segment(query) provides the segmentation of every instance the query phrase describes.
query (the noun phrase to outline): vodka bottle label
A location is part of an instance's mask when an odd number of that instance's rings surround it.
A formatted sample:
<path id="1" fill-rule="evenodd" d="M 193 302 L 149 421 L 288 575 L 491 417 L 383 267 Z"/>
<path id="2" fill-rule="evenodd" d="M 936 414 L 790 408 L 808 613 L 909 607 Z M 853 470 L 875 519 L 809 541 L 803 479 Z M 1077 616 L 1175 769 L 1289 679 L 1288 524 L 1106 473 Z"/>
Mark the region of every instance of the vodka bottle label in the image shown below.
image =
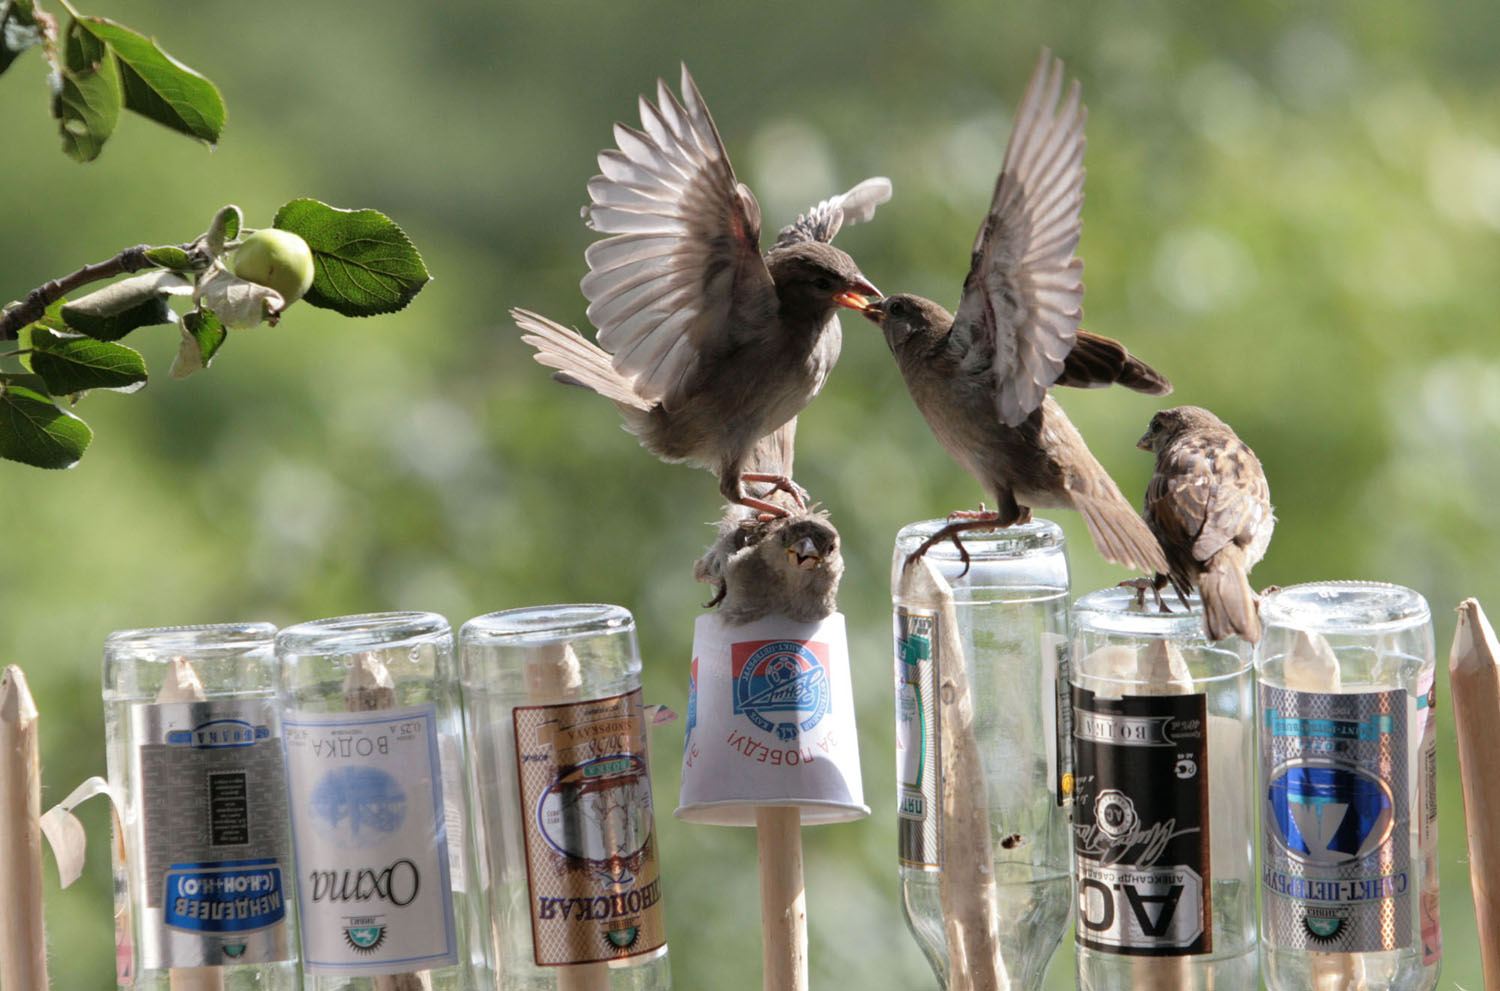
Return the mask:
<path id="1" fill-rule="evenodd" d="M 898 793 L 898 856 L 902 866 L 933 870 L 941 868 L 941 846 L 940 741 L 938 731 L 938 700 L 936 694 L 938 664 L 936 626 L 938 619 L 935 611 L 898 607 L 895 613 L 896 750 Z"/>
<path id="2" fill-rule="evenodd" d="M 1261 684 L 1260 703 L 1265 722 L 1261 732 L 1264 853 L 1262 876 L 1266 940 L 1279 947 L 1326 952 L 1366 952 L 1399 949 L 1410 945 L 1412 934 L 1412 877 L 1408 783 L 1408 695 L 1402 690 L 1334 694 L 1287 689 Z"/>
<path id="3" fill-rule="evenodd" d="M 1211 952 L 1208 763 L 1204 694 L 1100 697 L 1088 689 L 1073 686 L 1075 752 L 1074 845 L 1078 867 L 1077 940 L 1082 946 L 1108 953 L 1148 956 L 1177 956 Z"/>
<path id="4" fill-rule="evenodd" d="M 621 696 L 561 704 L 515 707 L 513 714 L 521 813 L 526 851 L 535 962 L 540 967 L 605 961 L 654 952 L 666 943 L 658 854 L 646 754 L 646 726 L 639 688 Z"/>
<path id="5" fill-rule="evenodd" d="M 299 883 L 299 901 L 304 969 L 318 975 L 378 975 L 444 968 L 458 963 L 435 705 L 331 713 L 288 712 L 284 724 Z"/>
<path id="6" fill-rule="evenodd" d="M 133 708 L 134 738 L 140 740 L 141 809 L 145 859 L 145 920 L 141 962 L 147 968 L 260 963 L 290 958 L 285 923 L 287 850 L 285 776 L 275 709 L 266 699 L 226 700 L 147 704 Z"/>

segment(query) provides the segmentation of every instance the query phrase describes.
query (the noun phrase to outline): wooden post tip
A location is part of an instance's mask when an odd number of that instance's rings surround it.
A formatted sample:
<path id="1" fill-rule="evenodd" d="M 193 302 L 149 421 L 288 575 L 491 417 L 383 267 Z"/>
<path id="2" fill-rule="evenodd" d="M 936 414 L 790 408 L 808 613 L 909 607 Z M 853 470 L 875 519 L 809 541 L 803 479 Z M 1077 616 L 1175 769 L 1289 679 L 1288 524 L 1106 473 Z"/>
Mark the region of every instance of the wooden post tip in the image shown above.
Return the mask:
<path id="1" fill-rule="evenodd" d="M 22 669 L 16 665 L 8 665 L 0 676 L 0 721 L 15 724 L 29 723 L 37 718 L 38 712 Z"/>
<path id="2" fill-rule="evenodd" d="M 1458 618 L 1449 660 L 1449 673 L 1461 671 L 1475 671 L 1495 666 L 1500 655 L 1500 646 L 1491 625 L 1478 601 L 1472 597 L 1464 600 L 1457 610 Z"/>

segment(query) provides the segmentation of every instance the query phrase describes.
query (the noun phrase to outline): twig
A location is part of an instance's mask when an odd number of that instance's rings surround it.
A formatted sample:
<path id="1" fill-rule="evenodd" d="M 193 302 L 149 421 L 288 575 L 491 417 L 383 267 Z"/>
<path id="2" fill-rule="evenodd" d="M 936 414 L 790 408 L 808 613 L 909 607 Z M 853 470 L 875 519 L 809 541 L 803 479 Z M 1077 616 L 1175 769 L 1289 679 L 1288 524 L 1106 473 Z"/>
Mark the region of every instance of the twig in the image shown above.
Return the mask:
<path id="1" fill-rule="evenodd" d="M 46 991 L 48 980 L 43 914 L 40 776 L 38 730 L 38 712 L 20 667 L 8 666 L 0 677 L 0 860 L 6 881 L 0 888 L 0 985 L 7 991 Z"/>
<path id="2" fill-rule="evenodd" d="M 347 709 L 352 712 L 389 709 L 397 706 L 393 677 L 374 651 L 359 654 L 345 679 L 343 687 Z M 430 991 L 431 985 L 430 971 L 418 971 L 395 974 L 372 976 L 372 991 Z"/>
<path id="3" fill-rule="evenodd" d="M 76 288 L 93 282 L 123 274 L 133 273 L 155 265 L 145 256 L 152 246 L 141 244 L 123 250 L 113 258 L 81 268 L 71 274 L 50 281 L 30 291 L 19 304 L 0 314 L 0 340 L 16 340 L 21 328 L 42 318 L 47 308 Z"/>
<path id="4" fill-rule="evenodd" d="M 949 960 L 948 991 L 1009 991 L 1010 982 L 998 939 L 997 894 L 985 774 L 974 726 L 975 715 L 951 586 L 925 556 L 902 569 L 899 600 L 934 610 L 937 614 L 935 649 L 940 661 L 938 731 L 941 741 L 941 779 L 942 865 L 938 878 Z"/>
<path id="5" fill-rule="evenodd" d="M 1470 860 L 1470 874 L 1486 989 L 1500 989 L 1500 782 L 1496 781 L 1495 770 L 1500 764 L 1500 659 L 1500 643 L 1478 602 L 1471 597 L 1462 603 L 1449 661 L 1450 679 Z"/>
<path id="6" fill-rule="evenodd" d="M 190 663 L 181 657 L 173 657 L 167 676 L 156 698 L 157 703 L 201 702 L 206 700 L 206 693 L 200 679 Z M 224 987 L 224 970 L 219 967 L 175 967 L 168 970 L 170 991 L 221 991 Z"/>

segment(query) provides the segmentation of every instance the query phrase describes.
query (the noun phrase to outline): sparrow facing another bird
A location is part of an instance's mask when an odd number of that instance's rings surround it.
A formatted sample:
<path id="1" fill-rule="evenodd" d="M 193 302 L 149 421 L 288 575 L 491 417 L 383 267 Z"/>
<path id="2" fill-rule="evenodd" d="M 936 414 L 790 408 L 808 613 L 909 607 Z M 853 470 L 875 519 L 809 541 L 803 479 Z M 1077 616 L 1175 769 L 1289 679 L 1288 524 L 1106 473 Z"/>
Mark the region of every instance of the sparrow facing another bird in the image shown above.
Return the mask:
<path id="1" fill-rule="evenodd" d="M 1032 507 L 1077 509 L 1084 515 L 1098 550 L 1111 561 L 1148 571 L 1159 571 L 1166 561 L 1156 541 L 1047 390 L 1055 384 L 1092 388 L 1116 383 L 1157 396 L 1171 391 L 1170 382 L 1116 341 L 1081 330 L 1082 262 L 1074 253 L 1081 230 L 1085 115 L 1075 80 L 1060 108 L 1063 65 L 1044 48 L 1019 107 L 988 214 L 978 232 L 957 315 L 922 297 L 900 294 L 866 306 L 862 313 L 880 326 L 914 400 L 942 445 L 997 501 L 997 509 L 951 525 L 922 548 L 961 530 L 1026 521 Z"/>
<path id="2" fill-rule="evenodd" d="M 1156 466 L 1145 495 L 1145 519 L 1166 553 L 1170 571 L 1156 574 L 1154 584 L 1159 593 L 1169 580 L 1181 598 L 1196 587 L 1202 597 L 1206 635 L 1214 642 L 1235 633 L 1252 644 L 1259 640 L 1258 599 L 1248 582 L 1248 572 L 1265 556 L 1275 524 L 1267 480 L 1256 454 L 1212 412 L 1194 405 L 1158 411 L 1137 446 L 1156 455 Z"/>
<path id="3" fill-rule="evenodd" d="M 730 625 L 741 625 L 774 613 L 799 622 L 817 622 L 835 611 L 838 586 L 844 569 L 837 531 L 824 513 L 802 512 L 770 519 L 743 519 L 732 510 L 719 525 L 719 537 L 693 567 L 696 580 L 716 585 L 718 592 L 708 606 L 718 605 L 721 617 Z"/>
<path id="4" fill-rule="evenodd" d="M 747 491 L 745 483 L 764 482 L 803 498 L 789 476 L 795 416 L 820 392 L 839 354 L 842 336 L 835 310 L 861 307 L 879 292 L 847 254 L 829 243 L 843 224 L 868 220 L 892 192 L 888 179 L 873 178 L 819 204 L 781 231 L 770 251 L 760 254 L 760 207 L 748 187 L 738 181 L 708 110 L 685 66 L 681 76 L 682 102 L 659 80 L 656 104 L 639 99 L 643 130 L 615 124 L 616 147 L 599 153 L 600 175 L 588 182 L 592 204 L 584 209 L 590 228 L 615 235 L 595 242 L 585 253 L 591 271 L 580 283 L 599 337 L 597 346 L 567 327 L 524 309 L 511 311 L 537 361 L 556 369 L 556 380 L 590 389 L 615 401 L 629 430 L 661 460 L 694 464 L 716 472 L 725 499 L 773 515 L 788 511 Z M 778 429 L 786 434 L 762 450 L 746 470 L 759 441 Z M 771 450 L 785 451 L 785 460 L 764 456 Z"/>

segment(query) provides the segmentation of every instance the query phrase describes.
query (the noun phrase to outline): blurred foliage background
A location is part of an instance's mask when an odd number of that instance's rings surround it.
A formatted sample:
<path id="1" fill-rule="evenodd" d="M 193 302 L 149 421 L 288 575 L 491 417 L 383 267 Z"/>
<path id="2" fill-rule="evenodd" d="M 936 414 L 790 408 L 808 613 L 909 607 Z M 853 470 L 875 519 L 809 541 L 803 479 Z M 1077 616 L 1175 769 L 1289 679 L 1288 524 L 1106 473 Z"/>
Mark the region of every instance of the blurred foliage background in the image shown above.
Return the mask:
<path id="1" fill-rule="evenodd" d="M 1355 576 L 1412 584 L 1431 600 L 1443 660 L 1461 597 L 1500 607 L 1500 521 L 1491 510 L 1500 480 L 1500 280 L 1500 73 L 1490 1 L 1200 4 L 1179 0 L 1054 4 L 842 2 L 744 5 L 453 0 L 439 5 L 98 1 L 84 8 L 144 31 L 220 85 L 230 111 L 223 142 L 211 151 L 132 116 L 89 167 L 65 160 L 46 108 L 41 59 L 29 53 L 0 80 L 0 299 L 137 243 L 190 239 L 223 203 L 237 202 L 255 227 L 293 196 L 385 211 L 410 232 L 437 278 L 405 313 L 361 322 L 295 306 L 279 327 L 235 335 L 207 374 L 168 381 L 175 329 L 140 332 L 156 382 L 135 396 L 93 395 L 82 408 L 97 441 L 76 470 L 52 474 L 3 462 L 5 568 L 0 568 L 1 660 L 25 667 L 44 715 L 46 802 L 104 768 L 98 654 L 112 629 L 247 619 L 277 621 L 390 608 L 436 609 L 458 624 L 479 612 L 552 601 L 618 601 L 637 614 L 649 700 L 684 708 L 692 619 L 709 593 L 689 576 L 719 508 L 708 474 L 655 463 L 620 428 L 610 403 L 550 383 L 504 315 L 516 304 L 583 326 L 584 187 L 614 120 L 636 120 L 635 96 L 688 62 L 742 177 L 760 196 L 768 236 L 803 207 L 872 173 L 891 176 L 897 194 L 874 221 L 839 237 L 878 285 L 955 302 L 1018 99 L 1040 44 L 1052 45 L 1083 84 L 1090 112 L 1085 215 L 1086 327 L 1119 338 L 1174 379 L 1177 401 L 1212 406 L 1260 453 L 1281 521 L 1257 584 Z M 806 832 L 814 987 L 931 988 L 936 984 L 901 922 L 894 858 L 888 571 L 891 542 L 901 524 L 977 503 L 981 492 L 933 443 L 873 326 L 847 317 L 842 365 L 802 422 L 797 477 L 834 512 L 849 564 L 841 602 L 852 631 L 869 821 Z M 677 723 L 658 752 L 656 790 L 676 988 L 758 988 L 758 922 L 753 833 L 676 822 Z M 87 877 L 47 903 L 56 988 L 108 988 L 112 966 L 106 816 L 93 808 Z M 1455 753 L 1446 703 L 1441 728 L 1444 988 L 1480 986 Z M 1135 499 L 1152 465 L 1133 445 L 1158 402 L 1120 389 L 1060 397 L 1100 458 Z M 1078 594 L 1127 577 L 1097 557 L 1077 517 L 1064 515 Z M 1047 986 L 1071 987 L 1071 949 L 1064 943 Z"/>

